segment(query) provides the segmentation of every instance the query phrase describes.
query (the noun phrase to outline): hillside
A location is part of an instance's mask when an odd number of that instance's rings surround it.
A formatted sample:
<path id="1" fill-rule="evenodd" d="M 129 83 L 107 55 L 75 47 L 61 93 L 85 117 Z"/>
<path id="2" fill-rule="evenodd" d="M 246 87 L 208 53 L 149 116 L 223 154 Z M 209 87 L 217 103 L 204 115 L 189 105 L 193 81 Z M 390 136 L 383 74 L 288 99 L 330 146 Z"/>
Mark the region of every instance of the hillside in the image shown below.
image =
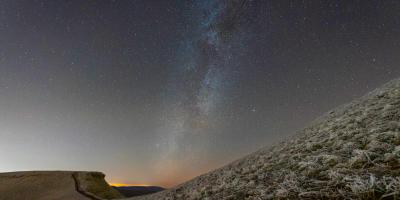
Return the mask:
<path id="1" fill-rule="evenodd" d="M 56 200 L 99 200 L 117 198 L 122 198 L 123 196 L 107 184 L 104 179 L 104 174 L 97 172 L 79 172 L 57 171 L 33 171 L 29 172 L 0 173 L 0 200 Z"/>
<path id="2" fill-rule="evenodd" d="M 135 200 L 190 199 L 226 200 L 247 199 L 393 199 L 400 196 L 400 80 L 393 80 L 382 87 L 350 103 L 325 114 L 295 136 L 271 147 L 260 150 L 226 166 L 196 178 L 175 188 L 154 194 L 130 199 Z"/>

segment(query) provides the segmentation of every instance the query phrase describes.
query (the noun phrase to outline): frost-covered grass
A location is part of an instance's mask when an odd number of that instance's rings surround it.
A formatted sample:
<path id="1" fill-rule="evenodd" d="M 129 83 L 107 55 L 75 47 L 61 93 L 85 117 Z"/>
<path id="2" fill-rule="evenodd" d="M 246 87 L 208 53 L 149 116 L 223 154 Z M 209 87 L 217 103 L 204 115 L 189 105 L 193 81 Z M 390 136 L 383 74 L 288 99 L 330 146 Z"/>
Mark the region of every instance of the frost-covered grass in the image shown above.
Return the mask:
<path id="1" fill-rule="evenodd" d="M 353 193 L 357 196 L 362 199 L 382 199 L 386 198 L 395 199 L 400 199 L 400 177 L 389 177 L 385 176 L 380 178 L 376 178 L 373 174 L 370 174 L 369 177 L 359 177 L 361 176 L 346 177 L 344 181 L 348 181 L 347 187 L 349 187 Z"/>

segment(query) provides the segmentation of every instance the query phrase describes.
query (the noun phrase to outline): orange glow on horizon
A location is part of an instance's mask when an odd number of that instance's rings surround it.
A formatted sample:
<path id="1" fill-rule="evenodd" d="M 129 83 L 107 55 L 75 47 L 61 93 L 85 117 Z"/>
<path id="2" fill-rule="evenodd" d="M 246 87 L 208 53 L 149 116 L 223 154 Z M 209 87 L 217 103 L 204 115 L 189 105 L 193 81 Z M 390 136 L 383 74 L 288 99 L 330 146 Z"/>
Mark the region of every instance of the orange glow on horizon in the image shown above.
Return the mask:
<path id="1" fill-rule="evenodd" d="M 156 173 L 152 174 L 152 176 L 142 181 L 146 183 L 141 183 L 137 180 L 139 183 L 132 182 L 131 183 L 129 179 L 133 179 L 134 182 L 136 178 L 130 178 L 127 180 L 127 178 L 115 177 L 116 178 L 110 177 L 106 178 L 107 182 L 112 186 L 118 187 L 131 186 L 157 186 L 162 187 L 167 189 L 172 188 L 176 186 L 192 179 L 213 169 L 223 166 L 227 161 L 215 164 L 216 163 L 207 163 L 201 166 L 199 166 L 194 170 L 183 169 L 180 165 L 179 161 L 166 161 L 161 164 L 156 166 L 154 170 Z"/>
<path id="2" fill-rule="evenodd" d="M 143 186 L 146 187 L 151 185 L 143 184 L 132 184 L 118 183 L 110 183 L 109 185 L 117 187 L 133 186 Z"/>

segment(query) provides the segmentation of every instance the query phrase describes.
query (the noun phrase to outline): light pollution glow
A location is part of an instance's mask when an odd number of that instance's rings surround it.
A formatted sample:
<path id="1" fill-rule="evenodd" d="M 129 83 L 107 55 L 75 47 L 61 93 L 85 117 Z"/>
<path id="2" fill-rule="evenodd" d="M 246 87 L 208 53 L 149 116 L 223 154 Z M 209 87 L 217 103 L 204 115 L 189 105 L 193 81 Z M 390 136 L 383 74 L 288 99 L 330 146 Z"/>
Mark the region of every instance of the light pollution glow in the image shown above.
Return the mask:
<path id="1" fill-rule="evenodd" d="M 151 185 L 143 184 L 133 184 L 119 183 L 111 183 L 108 185 L 112 186 L 119 187 L 136 186 L 138 186 L 147 187 Z"/>

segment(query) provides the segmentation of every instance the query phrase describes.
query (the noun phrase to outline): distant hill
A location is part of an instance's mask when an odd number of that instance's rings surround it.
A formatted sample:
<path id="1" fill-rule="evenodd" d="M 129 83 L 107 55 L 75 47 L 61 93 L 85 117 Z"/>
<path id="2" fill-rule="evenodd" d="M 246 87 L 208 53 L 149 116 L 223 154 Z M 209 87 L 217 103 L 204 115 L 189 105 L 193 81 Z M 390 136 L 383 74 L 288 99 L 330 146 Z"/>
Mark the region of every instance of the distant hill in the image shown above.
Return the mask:
<path id="1" fill-rule="evenodd" d="M 99 200 L 120 198 L 124 198 L 118 191 L 108 185 L 104 179 L 105 175 L 99 172 L 82 172 L 60 171 L 32 171 L 28 172 L 0 173 L 0 200 Z"/>
<path id="2" fill-rule="evenodd" d="M 200 200 L 204 199 L 211 200 L 302 199 L 399 199 L 400 195 L 400 79 L 391 82 L 359 99 L 325 114 L 295 136 L 271 147 L 262 149 L 224 167 L 198 177 L 174 188 L 154 194 L 130 198 L 134 200 Z M 242 137 L 247 137 L 245 132 Z"/>
<path id="3" fill-rule="evenodd" d="M 114 188 L 126 197 L 130 197 L 144 195 L 162 191 L 165 190 L 164 188 L 155 186 L 125 186 L 121 187 L 114 187 Z"/>

